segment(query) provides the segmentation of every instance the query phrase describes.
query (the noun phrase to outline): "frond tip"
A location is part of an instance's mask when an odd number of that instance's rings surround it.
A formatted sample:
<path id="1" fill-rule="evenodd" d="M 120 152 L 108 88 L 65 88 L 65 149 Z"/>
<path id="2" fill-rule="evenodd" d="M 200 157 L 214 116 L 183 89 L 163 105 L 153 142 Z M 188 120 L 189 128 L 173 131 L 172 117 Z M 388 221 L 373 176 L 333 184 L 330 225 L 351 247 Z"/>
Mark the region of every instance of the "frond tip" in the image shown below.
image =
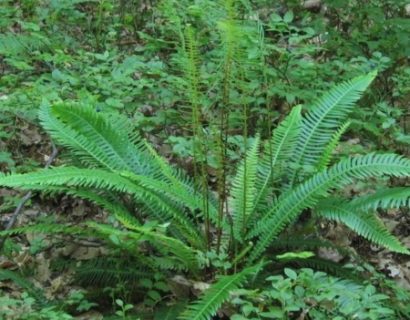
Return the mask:
<path id="1" fill-rule="evenodd" d="M 214 316 L 223 303 L 228 300 L 231 291 L 237 289 L 246 281 L 248 277 L 258 272 L 263 265 L 260 264 L 247 268 L 236 274 L 220 277 L 210 288 L 206 290 L 200 299 L 189 306 L 179 317 L 180 320 L 207 320 Z"/>
<path id="2" fill-rule="evenodd" d="M 343 223 L 345 225 L 356 233 L 374 243 L 387 248 L 392 251 L 404 254 L 410 254 L 410 251 L 402 245 L 398 239 L 390 233 L 381 220 L 373 213 L 361 212 L 354 209 L 349 203 L 330 201 L 324 201 L 319 204 L 316 213 L 321 217 Z"/>

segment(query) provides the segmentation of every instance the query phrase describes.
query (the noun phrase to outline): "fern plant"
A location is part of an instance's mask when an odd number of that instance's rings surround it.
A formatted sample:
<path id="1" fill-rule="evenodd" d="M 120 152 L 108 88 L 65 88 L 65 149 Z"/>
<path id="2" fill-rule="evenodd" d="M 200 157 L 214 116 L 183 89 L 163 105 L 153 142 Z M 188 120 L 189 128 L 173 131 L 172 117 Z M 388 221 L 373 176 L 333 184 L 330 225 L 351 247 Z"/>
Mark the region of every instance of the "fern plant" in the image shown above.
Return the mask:
<path id="1" fill-rule="evenodd" d="M 269 141 L 262 141 L 258 135 L 254 138 L 234 176 L 230 178 L 231 186 L 224 186 L 231 191 L 227 196 L 227 205 L 219 206 L 211 191 L 197 192 L 198 185 L 181 170 L 175 168 L 157 153 L 151 145 L 134 131 L 128 120 L 116 115 L 97 112 L 91 106 L 63 104 L 41 107 L 40 122 L 56 142 L 69 149 L 77 166 L 72 164 L 24 174 L 0 174 L 0 185 L 4 187 L 34 190 L 47 193 L 64 193 L 94 202 L 112 214 L 120 226 L 90 222 L 77 226 L 64 227 L 60 225 L 44 224 L 0 232 L 3 235 L 30 231 L 73 234 L 100 237 L 140 258 L 142 263 L 152 268 L 183 270 L 192 277 L 201 278 L 201 273 L 218 272 L 222 274 L 199 300 L 182 313 L 181 319 L 209 319 L 229 297 L 229 291 L 240 286 L 265 265 L 261 261 L 274 259 L 268 252 L 282 241 L 281 233 L 296 222 L 303 212 L 311 212 L 315 217 L 334 220 L 343 224 L 365 238 L 398 253 L 409 254 L 409 250 L 385 228 L 374 213 L 374 209 L 407 206 L 410 198 L 409 188 L 394 188 L 352 199 L 336 198 L 337 191 L 357 180 L 383 176 L 410 177 L 410 160 L 395 154 L 372 154 L 353 156 L 337 161 L 332 158 L 333 151 L 347 126 L 346 121 L 355 104 L 377 74 L 373 72 L 336 86 L 302 112 L 302 106 L 296 106 L 274 131 Z M 205 253 L 211 250 L 220 250 L 230 257 L 231 267 L 223 270 L 198 263 L 198 253 Z M 149 255 L 142 247 L 142 242 L 150 245 Z M 170 263 L 162 264 L 164 257 Z M 210 227 L 203 227 L 207 220 Z"/>

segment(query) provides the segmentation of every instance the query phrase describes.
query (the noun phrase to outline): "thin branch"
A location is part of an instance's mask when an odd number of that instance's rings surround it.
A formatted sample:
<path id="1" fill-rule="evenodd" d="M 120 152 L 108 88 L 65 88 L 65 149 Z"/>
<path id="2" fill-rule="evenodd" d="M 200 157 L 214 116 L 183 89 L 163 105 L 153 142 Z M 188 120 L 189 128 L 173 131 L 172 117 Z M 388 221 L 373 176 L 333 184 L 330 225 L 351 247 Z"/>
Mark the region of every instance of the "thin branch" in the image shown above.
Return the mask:
<path id="1" fill-rule="evenodd" d="M 28 191 L 23 197 L 20 201 L 14 212 L 12 216 L 8 222 L 4 230 L 9 230 L 14 227 L 15 224 L 19 215 L 27 202 L 32 196 L 32 191 Z M 56 157 L 58 153 L 58 150 L 54 144 L 53 142 L 52 145 L 52 153 L 49 157 L 45 165 L 45 169 L 49 167 Z M 1 239 L 0 240 L 0 250 L 1 250 L 7 237 L 8 236 L 6 236 Z"/>

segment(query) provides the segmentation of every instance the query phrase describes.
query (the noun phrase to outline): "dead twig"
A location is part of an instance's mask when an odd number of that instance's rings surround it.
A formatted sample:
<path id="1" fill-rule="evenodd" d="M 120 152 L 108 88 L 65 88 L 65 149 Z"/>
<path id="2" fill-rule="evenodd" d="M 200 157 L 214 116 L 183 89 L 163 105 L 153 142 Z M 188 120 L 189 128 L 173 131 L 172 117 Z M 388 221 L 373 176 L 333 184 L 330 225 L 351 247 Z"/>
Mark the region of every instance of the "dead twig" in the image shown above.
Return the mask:
<path id="1" fill-rule="evenodd" d="M 26 203 L 32 196 L 32 191 L 28 191 L 23 197 L 20 201 L 14 212 L 12 216 L 8 222 L 4 230 L 6 231 L 9 230 L 14 227 L 15 224 L 19 215 L 24 207 Z M 58 150 L 54 144 L 53 142 L 52 145 L 52 152 L 47 161 L 45 165 L 45 169 L 49 167 L 56 157 L 58 153 Z M 7 236 L 6 236 L 0 239 L 0 251 L 3 247 L 4 243 L 7 238 Z"/>

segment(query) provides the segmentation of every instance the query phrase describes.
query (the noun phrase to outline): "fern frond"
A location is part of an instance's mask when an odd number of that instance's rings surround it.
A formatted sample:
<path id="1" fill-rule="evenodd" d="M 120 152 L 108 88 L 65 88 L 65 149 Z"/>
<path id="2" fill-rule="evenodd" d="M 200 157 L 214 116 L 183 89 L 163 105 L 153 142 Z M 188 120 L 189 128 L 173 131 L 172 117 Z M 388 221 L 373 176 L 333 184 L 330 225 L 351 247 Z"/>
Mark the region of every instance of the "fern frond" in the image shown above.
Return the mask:
<path id="1" fill-rule="evenodd" d="M 0 175 L 0 186 L 26 189 L 43 190 L 50 186 L 92 188 L 115 192 L 127 193 L 131 195 L 136 199 L 144 203 L 151 213 L 163 219 L 166 218 L 173 222 L 173 224 L 190 243 L 199 248 L 203 247 L 203 239 L 199 236 L 197 228 L 185 213 L 181 205 L 178 207 L 174 200 L 166 196 L 170 194 L 164 191 L 174 191 L 168 185 L 147 177 L 139 176 L 139 184 L 134 183 L 128 179 L 119 174 L 99 169 L 83 169 L 72 167 L 60 167 L 56 168 L 39 170 L 33 173 L 21 174 L 16 174 L 8 176 Z M 161 187 L 165 194 L 158 194 L 155 189 Z"/>
<path id="2" fill-rule="evenodd" d="M 105 209 L 109 212 L 126 228 L 131 229 L 135 226 L 139 226 L 141 225 L 137 218 L 130 213 L 127 208 L 117 201 L 112 197 L 107 197 L 107 195 L 101 195 L 86 189 L 67 189 L 63 188 L 64 193 L 71 195 L 93 202 L 98 205 Z"/>
<path id="3" fill-rule="evenodd" d="M 344 205 L 341 203 L 326 203 L 322 202 L 320 207 L 315 210 L 315 213 L 324 218 L 342 223 L 352 230 L 370 241 L 387 248 L 392 251 L 404 254 L 410 254 L 409 249 L 405 248 L 396 237 L 394 237 L 379 219 L 373 213 L 357 212 L 348 205 Z"/>
<path id="4" fill-rule="evenodd" d="M 80 235 L 92 235 L 87 230 L 79 226 L 69 226 L 59 223 L 54 223 L 49 222 L 45 223 L 40 223 L 32 225 L 21 227 L 14 228 L 9 230 L 4 230 L 0 231 L 0 237 L 4 236 L 8 236 L 22 234 L 30 233 L 43 234 L 57 234 Z"/>
<path id="5" fill-rule="evenodd" d="M 119 230 L 108 225 L 99 224 L 94 222 L 88 222 L 87 226 L 101 234 L 109 237 L 114 235 L 121 239 L 125 242 L 129 239 L 133 239 L 138 241 L 145 240 L 151 244 L 160 252 L 164 254 L 171 254 L 178 258 L 179 262 L 187 267 L 188 270 L 195 272 L 198 268 L 198 263 L 196 257 L 196 251 L 175 238 L 169 237 L 154 231 L 144 226 L 139 227 L 135 225 L 131 231 L 127 231 Z"/>
<path id="6" fill-rule="evenodd" d="M 45 299 L 44 295 L 43 294 L 39 289 L 40 288 L 36 288 L 32 282 L 28 281 L 26 277 L 24 277 L 16 271 L 8 270 L 4 269 L 0 269 L 0 282 L 3 282 L 9 280 L 16 284 L 27 291 L 30 294 L 38 299 L 38 301 L 44 301 Z"/>
<path id="7" fill-rule="evenodd" d="M 136 186 L 129 180 L 119 175 L 105 170 L 97 169 L 85 169 L 73 167 L 55 167 L 57 168 L 43 169 L 33 172 L 24 174 L 0 175 L 0 186 L 24 189 L 36 189 L 37 185 L 41 191 L 43 186 L 61 186 L 78 187 L 93 188 L 119 192 L 131 193 L 136 192 Z"/>
<path id="8" fill-rule="evenodd" d="M 18 56 L 23 54 L 27 54 L 35 50 L 37 50 L 49 45 L 49 40 L 45 37 L 41 36 L 38 34 L 27 35 L 23 34 L 17 34 L 9 32 L 8 33 L 0 34 L 0 54 L 7 56 Z"/>
<path id="9" fill-rule="evenodd" d="M 284 168 L 290 160 L 300 133 L 301 125 L 301 106 L 296 106 L 291 112 L 279 125 L 273 132 L 271 140 L 269 144 L 265 146 L 264 155 L 260 165 L 257 183 L 258 188 L 254 211 L 257 211 L 259 204 L 266 199 L 268 192 L 273 184 L 274 176 L 279 176 L 283 174 Z"/>
<path id="10" fill-rule="evenodd" d="M 188 306 L 186 310 L 181 315 L 178 319 L 185 320 L 209 320 L 218 310 L 223 303 L 229 299 L 230 292 L 237 289 L 247 280 L 247 278 L 256 273 L 261 267 L 261 265 L 257 265 L 245 269 L 238 273 L 226 276 L 221 276 L 216 283 L 212 284 L 210 288 L 205 291 L 199 300 Z"/>
<path id="11" fill-rule="evenodd" d="M 293 158 L 293 169 L 289 177 L 289 188 L 295 183 L 296 176 L 301 176 L 300 168 L 303 166 L 309 166 L 314 168 L 332 137 L 334 133 L 346 119 L 346 117 L 353 109 L 355 102 L 359 100 L 363 93 L 367 88 L 376 76 L 376 72 L 372 72 L 364 76 L 360 76 L 350 81 L 345 82 L 336 86 L 320 98 L 310 109 L 308 114 L 304 117 L 302 129 Z"/>
<path id="12" fill-rule="evenodd" d="M 259 137 L 256 137 L 253 143 L 239 167 L 239 168 L 232 184 L 232 206 L 234 210 L 233 215 L 233 230 L 236 241 L 237 240 L 241 242 L 246 231 L 247 221 L 252 212 L 255 205 L 256 193 L 256 185 L 255 185 L 257 173 L 259 150 Z"/>
<path id="13" fill-rule="evenodd" d="M 55 139 L 62 145 L 72 150 L 73 154 L 79 157 L 88 164 L 92 166 L 101 166 L 112 171 L 119 170 L 125 170 L 139 174 L 148 174 L 153 175 L 160 170 L 153 168 L 149 158 L 147 154 L 143 140 L 133 133 L 129 124 L 125 119 L 118 118 L 116 125 L 109 121 L 107 116 L 102 113 L 98 113 L 90 106 L 70 104 L 58 104 L 52 107 L 46 106 L 41 107 L 39 117 L 42 125 L 51 135 Z"/>
<path id="14" fill-rule="evenodd" d="M 321 248 L 329 248 L 334 249 L 341 253 L 346 254 L 352 255 L 352 252 L 345 248 L 340 247 L 332 242 L 325 239 L 317 238 L 312 238 L 301 236 L 292 236 L 288 238 L 278 238 L 270 245 L 270 249 L 274 249 L 291 250 L 298 249 L 309 250 L 313 250 Z"/>
<path id="15" fill-rule="evenodd" d="M 340 141 L 341 137 L 346 131 L 350 125 L 350 121 L 346 122 L 336 131 L 324 150 L 322 155 L 318 161 L 318 163 L 316 167 L 318 172 L 319 171 L 320 171 L 326 168 L 327 168 L 331 161 L 332 157 L 332 155 Z"/>
<path id="16" fill-rule="evenodd" d="M 81 264 L 76 267 L 75 276 L 80 282 L 87 285 L 106 286 L 114 286 L 120 282 L 127 283 L 127 287 L 133 288 L 137 287 L 139 279 L 152 277 L 152 270 L 147 270 L 141 269 L 137 266 L 130 264 L 128 260 L 123 260 L 119 258 L 116 259 L 112 258 L 98 258 L 91 260 L 82 262 Z"/>
<path id="17" fill-rule="evenodd" d="M 344 267 L 339 263 L 334 262 L 330 260 L 321 259 L 321 258 L 312 257 L 308 259 L 298 259 L 292 260 L 289 264 L 296 267 L 300 268 L 304 268 L 308 267 L 318 271 L 322 271 L 341 278 L 344 279 L 349 279 L 354 280 L 358 282 L 362 282 L 364 277 L 357 274 L 350 269 Z"/>
<path id="18" fill-rule="evenodd" d="M 379 190 L 374 193 L 358 197 L 352 200 L 348 205 L 354 209 L 369 210 L 375 210 L 378 208 L 384 209 L 404 207 L 410 207 L 410 187 L 397 187 L 395 188 L 388 188 Z"/>
<path id="19" fill-rule="evenodd" d="M 196 193 L 193 181 L 182 172 L 173 168 L 160 156 L 156 152 L 151 146 L 147 145 L 148 150 L 152 156 L 152 159 L 161 170 L 163 176 L 172 184 L 167 187 L 168 191 L 181 199 L 184 199 L 186 205 L 193 211 L 200 209 L 204 211 L 203 207 L 204 207 L 203 203 L 206 202 L 209 215 L 212 221 L 216 222 L 217 218 L 217 210 L 215 204 L 215 200 L 208 194 L 206 198 L 203 194 Z M 131 177 L 138 177 L 135 175 Z M 195 194 L 195 197 L 192 196 Z"/>
<path id="20" fill-rule="evenodd" d="M 352 157 L 342 160 L 329 169 L 316 174 L 312 177 L 292 190 L 285 193 L 280 196 L 276 205 L 269 211 L 265 215 L 250 233 L 249 237 L 260 235 L 259 239 L 255 247 L 250 256 L 250 260 L 258 258 L 269 244 L 289 223 L 294 222 L 301 212 L 307 208 L 314 208 L 320 198 L 326 197 L 330 189 L 335 188 L 340 188 L 356 179 L 362 179 L 384 175 L 410 177 L 410 160 L 394 154 L 369 154 L 362 156 Z"/>

